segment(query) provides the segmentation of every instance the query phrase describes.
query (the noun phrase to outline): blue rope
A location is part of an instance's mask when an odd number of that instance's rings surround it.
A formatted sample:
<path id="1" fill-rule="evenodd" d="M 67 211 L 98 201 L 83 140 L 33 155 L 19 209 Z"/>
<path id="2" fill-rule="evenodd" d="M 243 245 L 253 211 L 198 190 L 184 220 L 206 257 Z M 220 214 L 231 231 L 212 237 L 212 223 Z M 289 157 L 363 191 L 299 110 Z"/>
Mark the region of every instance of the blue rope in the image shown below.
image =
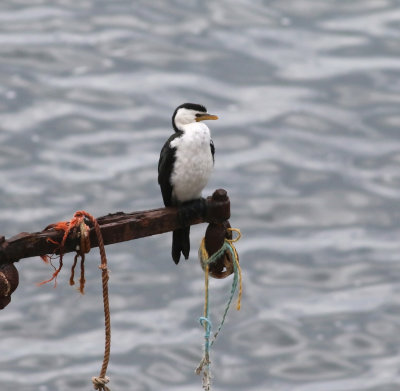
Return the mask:
<path id="1" fill-rule="evenodd" d="M 212 327 L 212 323 L 209 317 L 209 305 L 208 290 L 207 292 L 205 314 L 205 316 L 199 318 L 200 323 L 205 329 L 205 353 L 207 358 L 209 355 L 209 351 L 211 347 L 214 343 L 218 335 L 222 328 L 224 323 L 232 301 L 234 296 L 237 289 L 238 281 L 238 268 L 236 263 L 234 260 L 233 264 L 234 270 L 234 276 L 232 284 L 230 296 L 227 303 L 220 323 L 215 334 L 214 333 L 213 339 L 210 344 L 210 336 Z M 234 250 L 229 242 L 225 241 L 221 248 L 209 258 L 202 261 L 207 265 L 213 263 L 227 251 L 229 250 L 233 260 L 235 256 Z"/>
<path id="2" fill-rule="evenodd" d="M 199 321 L 201 325 L 205 328 L 205 333 L 204 337 L 205 341 L 205 349 L 204 347 L 205 353 L 205 365 L 208 371 L 209 365 L 209 353 L 212 342 L 210 345 L 210 336 L 212 327 L 212 323 L 209 318 L 208 307 L 207 305 L 207 312 L 206 317 L 200 317 Z"/>
<path id="3" fill-rule="evenodd" d="M 234 271 L 234 277 L 232 283 L 230 296 L 225 308 L 223 316 L 215 334 L 214 333 L 213 339 L 210 345 L 210 347 L 213 345 L 218 335 L 222 328 L 224 323 L 232 301 L 237 289 L 238 281 L 238 270 L 237 265 L 235 261 L 233 261 Z M 231 253 L 233 259 L 235 255 L 233 250 L 231 246 L 228 242 L 224 242 L 228 246 L 223 246 L 228 248 Z"/>

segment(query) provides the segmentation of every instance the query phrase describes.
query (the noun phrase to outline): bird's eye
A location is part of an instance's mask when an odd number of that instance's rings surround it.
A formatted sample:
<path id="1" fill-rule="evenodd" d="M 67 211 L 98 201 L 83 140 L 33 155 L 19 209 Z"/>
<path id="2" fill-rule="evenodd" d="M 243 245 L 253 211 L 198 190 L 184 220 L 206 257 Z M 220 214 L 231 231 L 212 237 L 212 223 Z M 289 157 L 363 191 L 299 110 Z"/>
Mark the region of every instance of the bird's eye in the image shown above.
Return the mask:
<path id="1" fill-rule="evenodd" d="M 202 116 L 203 114 L 196 113 L 198 114 L 194 115 L 198 118 Z"/>

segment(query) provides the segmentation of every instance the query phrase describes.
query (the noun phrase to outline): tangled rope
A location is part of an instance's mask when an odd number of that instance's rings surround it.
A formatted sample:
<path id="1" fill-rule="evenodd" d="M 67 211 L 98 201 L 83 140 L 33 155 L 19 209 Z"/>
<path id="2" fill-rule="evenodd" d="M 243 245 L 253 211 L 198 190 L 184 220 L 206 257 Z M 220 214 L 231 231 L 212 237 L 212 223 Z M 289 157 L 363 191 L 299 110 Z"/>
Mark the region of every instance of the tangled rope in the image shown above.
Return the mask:
<path id="1" fill-rule="evenodd" d="M 69 222 L 59 222 L 53 227 L 58 230 L 63 230 L 64 234 L 61 243 L 54 242 L 58 245 L 59 253 L 59 266 L 55 271 L 50 279 L 39 284 L 40 285 L 47 283 L 54 280 L 56 285 L 57 277 L 63 265 L 63 251 L 68 235 L 74 227 L 79 227 L 80 233 L 80 245 L 71 270 L 70 284 L 74 285 L 74 269 L 77 263 L 77 257 L 81 256 L 81 269 L 80 292 L 84 294 L 84 286 L 85 282 L 84 275 L 84 254 L 90 251 L 89 227 L 84 222 L 85 217 L 89 219 L 92 223 L 96 233 L 101 259 L 101 264 L 99 268 L 102 272 L 102 281 L 103 301 L 105 328 L 105 345 L 103 361 L 100 373 L 98 377 L 92 377 L 92 382 L 95 390 L 104 391 L 111 391 L 106 385 L 110 380 L 106 374 L 110 357 L 111 337 L 111 328 L 108 289 L 109 271 L 107 265 L 107 259 L 103 240 L 99 224 L 93 216 L 85 211 L 77 211 Z M 41 258 L 47 260 L 46 256 Z"/>
<path id="2" fill-rule="evenodd" d="M 89 252 L 91 248 L 89 234 L 90 229 L 85 223 L 84 221 L 80 221 L 79 228 L 78 237 L 80 237 L 80 244 L 77 248 L 75 257 L 74 258 L 74 262 L 71 268 L 70 280 L 69 282 L 72 287 L 75 284 L 74 279 L 74 274 L 79 256 L 81 259 L 80 267 L 81 271 L 81 275 L 79 281 L 79 290 L 81 294 L 84 294 L 85 280 L 85 267 L 84 269 L 85 254 Z"/>
<path id="3" fill-rule="evenodd" d="M 72 230 L 79 228 L 77 236 L 80 238 L 80 243 L 77 247 L 73 265 L 72 264 L 70 279 L 70 285 L 74 285 L 74 273 L 78 258 L 79 256 L 81 259 L 81 272 L 79 292 L 84 295 L 85 278 L 84 277 L 85 270 L 84 268 L 85 254 L 90 251 L 89 227 L 85 223 L 85 217 L 93 222 L 97 220 L 85 211 L 77 211 L 69 222 L 63 221 L 53 224 L 46 228 L 46 229 L 50 227 L 56 230 L 65 232 L 60 243 L 59 243 L 50 239 L 47 240 L 57 245 L 54 251 L 59 250 L 58 260 L 59 258 L 59 264 L 58 268 L 55 268 L 52 263 L 53 258 L 58 257 L 53 253 L 51 256 L 45 255 L 41 257 L 46 263 L 51 263 L 55 270 L 51 278 L 38 284 L 41 285 L 45 284 L 54 280 L 55 288 L 57 285 L 57 277 L 63 266 L 64 247 L 67 239 Z"/>
<path id="4" fill-rule="evenodd" d="M 238 254 L 233 243 L 237 241 L 242 237 L 239 229 L 232 228 L 228 228 L 229 231 L 236 232 L 237 236 L 236 238 L 232 239 L 225 238 L 222 247 L 209 258 L 205 245 L 205 237 L 202 241 L 199 250 L 199 255 L 205 274 L 205 294 L 204 315 L 199 320 L 205 331 L 204 340 L 204 354 L 202 359 L 195 372 L 199 375 L 203 372 L 203 389 L 207 391 L 211 390 L 210 354 L 210 350 L 222 328 L 239 283 L 239 289 L 236 309 L 240 310 L 241 306 L 242 288 L 242 274 L 239 262 Z M 228 300 L 221 320 L 216 332 L 214 334 L 212 341 L 210 341 L 210 337 L 212 328 L 212 323 L 209 314 L 209 265 L 214 262 L 220 257 L 224 255 L 228 251 L 233 259 L 234 277 L 232 283 L 230 296 Z"/>

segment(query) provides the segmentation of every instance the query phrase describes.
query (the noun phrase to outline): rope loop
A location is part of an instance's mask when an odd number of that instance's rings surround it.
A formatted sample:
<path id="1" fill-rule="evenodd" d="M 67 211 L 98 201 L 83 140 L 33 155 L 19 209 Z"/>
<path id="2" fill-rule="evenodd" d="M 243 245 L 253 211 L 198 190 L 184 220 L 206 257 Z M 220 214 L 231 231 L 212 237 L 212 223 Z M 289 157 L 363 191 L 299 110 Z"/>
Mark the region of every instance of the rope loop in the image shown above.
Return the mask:
<path id="1" fill-rule="evenodd" d="M 91 246 L 89 234 L 90 229 L 83 219 L 82 220 L 79 225 L 80 245 L 79 252 L 82 254 L 89 253 Z"/>
<path id="2" fill-rule="evenodd" d="M 206 317 L 205 318 L 204 316 L 199 318 L 199 322 L 201 325 L 201 326 L 205 327 L 207 326 L 212 327 L 212 323 L 210 319 Z"/>
<path id="3" fill-rule="evenodd" d="M 240 229 L 234 228 L 227 228 L 227 230 L 231 232 L 235 232 L 237 234 L 236 238 L 229 239 L 225 239 L 230 243 L 231 243 L 239 241 L 242 235 Z"/>

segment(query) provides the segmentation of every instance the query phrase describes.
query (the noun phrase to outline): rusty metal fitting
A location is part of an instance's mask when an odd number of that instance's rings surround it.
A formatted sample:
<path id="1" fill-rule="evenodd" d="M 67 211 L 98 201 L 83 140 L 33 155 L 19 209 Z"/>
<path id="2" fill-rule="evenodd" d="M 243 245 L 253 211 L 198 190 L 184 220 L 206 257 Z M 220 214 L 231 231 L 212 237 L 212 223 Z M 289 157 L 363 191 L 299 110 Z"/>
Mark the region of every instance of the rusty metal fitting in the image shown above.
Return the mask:
<path id="1" fill-rule="evenodd" d="M 208 204 L 207 202 L 207 207 L 206 220 L 211 223 L 221 223 L 226 220 L 230 219 L 230 201 L 228 196 L 226 190 L 222 189 L 218 189 L 214 191 L 212 196 L 207 198 Z"/>
<path id="2" fill-rule="evenodd" d="M 230 239 L 232 238 L 232 233 L 228 229 L 230 225 L 229 221 L 225 221 L 222 223 L 210 223 L 207 228 L 205 236 L 205 247 L 207 252 L 210 257 L 219 250 L 224 244 L 225 238 Z M 209 275 L 215 278 L 220 279 L 225 278 L 230 275 L 234 272 L 233 260 L 230 251 L 225 251 L 222 255 L 213 262 L 209 264 Z"/>
<path id="3" fill-rule="evenodd" d="M 205 234 L 205 248 L 209 256 L 209 257 L 221 249 L 224 244 L 225 239 L 232 239 L 232 232 L 227 228 L 231 228 L 230 224 L 228 220 L 230 217 L 230 201 L 226 191 L 223 189 L 217 189 L 212 196 L 207 199 L 213 202 L 209 202 L 209 207 L 207 211 L 207 220 L 210 221 Z M 229 251 L 225 251 L 223 255 L 218 258 L 214 262 L 209 264 L 209 272 L 210 276 L 220 279 L 224 278 L 232 274 L 234 270 L 232 257 Z"/>
<path id="4" fill-rule="evenodd" d="M 17 287 L 19 282 L 19 277 L 18 272 L 14 264 L 8 264 L 0 266 L 0 309 L 4 309 L 11 301 L 11 295 Z"/>

